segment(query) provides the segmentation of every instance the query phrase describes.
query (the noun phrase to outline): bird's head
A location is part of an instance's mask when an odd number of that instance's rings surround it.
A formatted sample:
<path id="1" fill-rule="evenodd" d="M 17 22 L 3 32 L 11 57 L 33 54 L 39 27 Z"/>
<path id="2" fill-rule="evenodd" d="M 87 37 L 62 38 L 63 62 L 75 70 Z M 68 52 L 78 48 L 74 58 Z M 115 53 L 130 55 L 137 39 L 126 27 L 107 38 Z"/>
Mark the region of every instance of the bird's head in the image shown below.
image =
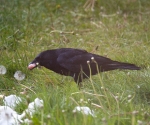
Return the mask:
<path id="1" fill-rule="evenodd" d="M 51 63 L 54 59 L 53 57 L 56 57 L 52 55 L 55 55 L 51 52 L 53 51 L 47 50 L 45 51 L 44 51 L 37 55 L 35 59 L 31 62 L 29 63 L 28 68 L 29 69 L 31 70 L 37 67 L 43 66 L 47 68 L 49 68 Z"/>
<path id="2" fill-rule="evenodd" d="M 28 68 L 29 69 L 31 70 L 35 68 L 40 66 L 40 63 L 38 61 L 34 60 L 33 61 L 29 63 Z"/>
<path id="3" fill-rule="evenodd" d="M 42 61 L 40 53 L 33 61 L 29 63 L 28 68 L 30 70 L 34 69 L 34 68 L 42 66 L 41 65 L 41 61 Z"/>

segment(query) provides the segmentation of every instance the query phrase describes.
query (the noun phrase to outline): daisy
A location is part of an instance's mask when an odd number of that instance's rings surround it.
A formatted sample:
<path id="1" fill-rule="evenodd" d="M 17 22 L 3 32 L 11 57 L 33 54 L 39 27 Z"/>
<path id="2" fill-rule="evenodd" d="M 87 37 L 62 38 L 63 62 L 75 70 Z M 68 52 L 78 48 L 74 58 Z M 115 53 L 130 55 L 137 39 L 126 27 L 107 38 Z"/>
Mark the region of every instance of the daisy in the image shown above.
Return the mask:
<path id="1" fill-rule="evenodd" d="M 26 113 L 30 115 L 32 118 L 33 115 L 37 110 L 38 109 L 43 107 L 43 100 L 41 100 L 38 98 L 37 97 L 34 101 L 34 102 L 29 103 L 28 108 L 24 111 L 22 115 L 25 115 Z"/>
<path id="2" fill-rule="evenodd" d="M 20 81 L 24 79 L 25 78 L 25 74 L 21 71 L 16 71 L 14 75 L 15 79 Z"/>
<path id="3" fill-rule="evenodd" d="M 0 65 L 0 74 L 6 74 L 7 70 L 6 69 L 3 65 Z"/>
<path id="4" fill-rule="evenodd" d="M 78 111 L 79 112 L 81 112 L 86 115 L 93 115 L 91 116 L 95 117 L 94 111 L 89 108 L 90 107 L 86 107 L 82 106 L 84 107 L 76 106 L 73 111 L 74 113 Z"/>
<path id="5" fill-rule="evenodd" d="M 15 95 L 8 95 L 10 96 L 5 96 L 3 100 L 3 101 L 6 107 L 7 106 L 8 106 L 12 108 L 15 108 L 17 104 L 18 104 L 22 101 L 21 98 Z"/>
<path id="6" fill-rule="evenodd" d="M 14 111 L 14 110 L 7 106 L 0 106 L 0 125 L 20 125 L 20 124 L 22 121 L 18 114 L 16 114 L 18 113 Z"/>

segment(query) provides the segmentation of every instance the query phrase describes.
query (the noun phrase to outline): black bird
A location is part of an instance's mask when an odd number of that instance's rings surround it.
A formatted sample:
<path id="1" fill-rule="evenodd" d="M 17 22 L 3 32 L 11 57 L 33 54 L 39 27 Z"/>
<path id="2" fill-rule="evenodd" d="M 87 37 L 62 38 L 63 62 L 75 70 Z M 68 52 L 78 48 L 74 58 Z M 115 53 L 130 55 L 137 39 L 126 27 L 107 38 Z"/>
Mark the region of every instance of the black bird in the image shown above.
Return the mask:
<path id="1" fill-rule="evenodd" d="M 72 76 L 74 79 L 76 83 L 81 83 L 84 78 L 88 78 L 90 75 L 94 75 L 100 72 L 108 71 L 118 69 L 141 70 L 139 69 L 141 68 L 133 64 L 120 62 L 111 60 L 111 59 L 101 56 L 94 54 L 86 52 L 88 51 L 78 49 L 68 48 L 62 48 L 58 49 L 48 50 L 42 52 L 29 64 L 28 69 L 33 69 L 38 66 L 42 66 L 62 75 L 68 76 Z"/>

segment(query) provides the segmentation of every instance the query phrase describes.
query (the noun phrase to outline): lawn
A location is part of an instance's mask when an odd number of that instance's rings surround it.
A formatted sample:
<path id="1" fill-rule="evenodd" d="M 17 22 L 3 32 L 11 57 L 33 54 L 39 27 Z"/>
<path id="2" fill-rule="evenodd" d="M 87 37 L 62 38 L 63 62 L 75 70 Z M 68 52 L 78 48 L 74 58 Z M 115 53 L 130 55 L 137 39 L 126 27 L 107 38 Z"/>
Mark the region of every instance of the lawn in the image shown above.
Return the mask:
<path id="1" fill-rule="evenodd" d="M 43 100 L 43 107 L 38 110 L 33 116 L 25 116 L 35 125 L 107 125 L 146 125 L 150 124 L 150 39 L 150 0 L 97 0 L 94 7 L 94 11 L 89 7 L 86 11 L 83 7 L 86 1 L 84 0 L 42 0 L 0 0 L 0 65 L 5 66 L 7 70 L 6 74 L 0 74 L 0 95 L 8 96 L 9 95 L 14 94 L 22 98 L 24 100 L 14 109 L 20 114 L 27 108 L 28 104 L 38 98 Z M 82 86 L 81 90 L 71 77 L 62 76 L 44 68 L 44 67 L 30 71 L 27 68 L 28 64 L 34 59 L 36 55 L 45 50 L 55 48 L 75 48 L 84 49 L 89 52 L 104 56 L 122 62 L 129 62 L 141 67 L 142 69 L 138 71 L 122 70 L 116 70 L 99 74 L 91 77 L 82 82 Z M 84 106 L 88 107 L 93 111 L 94 115 L 87 115 L 73 109 L 77 106 Z M 16 80 L 14 77 L 15 72 L 19 70 L 25 74 L 25 79 L 21 80 Z M 0 99 L 0 106 L 4 105 L 2 97 Z"/>

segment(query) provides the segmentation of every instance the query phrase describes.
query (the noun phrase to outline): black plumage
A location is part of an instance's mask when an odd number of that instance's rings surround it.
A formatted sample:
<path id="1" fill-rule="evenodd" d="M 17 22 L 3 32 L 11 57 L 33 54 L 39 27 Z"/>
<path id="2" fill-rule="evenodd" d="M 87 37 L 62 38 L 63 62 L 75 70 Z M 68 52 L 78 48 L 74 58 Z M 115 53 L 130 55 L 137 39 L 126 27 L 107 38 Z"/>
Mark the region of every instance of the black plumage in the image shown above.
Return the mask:
<path id="1" fill-rule="evenodd" d="M 111 59 L 101 56 L 94 54 L 86 52 L 88 51 L 78 49 L 68 48 L 61 48 L 59 49 L 47 50 L 42 52 L 30 63 L 28 67 L 30 70 L 38 66 L 38 65 L 42 66 L 62 75 L 68 76 L 72 76 L 74 79 L 76 83 L 81 83 L 84 78 L 88 78 L 90 75 L 94 75 L 100 72 L 108 71 L 118 69 L 141 70 L 139 69 L 141 68 L 133 64 L 120 62 L 111 60 Z"/>

